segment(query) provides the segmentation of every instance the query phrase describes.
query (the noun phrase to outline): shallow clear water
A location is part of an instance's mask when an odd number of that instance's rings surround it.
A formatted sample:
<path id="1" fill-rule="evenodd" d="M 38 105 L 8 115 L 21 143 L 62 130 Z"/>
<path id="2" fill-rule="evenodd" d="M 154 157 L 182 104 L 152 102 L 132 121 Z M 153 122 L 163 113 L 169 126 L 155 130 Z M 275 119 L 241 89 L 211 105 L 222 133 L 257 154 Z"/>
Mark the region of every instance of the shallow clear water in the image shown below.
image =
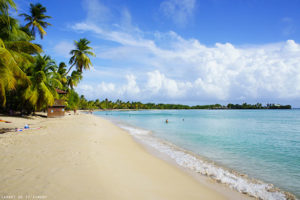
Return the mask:
<path id="1" fill-rule="evenodd" d="M 271 183 L 284 190 L 293 193 L 299 198 L 300 196 L 300 110 L 295 109 L 291 110 L 161 110 L 139 111 L 121 111 L 95 112 L 95 114 L 114 120 L 120 121 L 130 125 L 150 130 L 155 137 L 168 141 L 184 149 L 188 150 L 206 158 L 220 165 L 263 181 L 267 183 Z M 169 123 L 164 123 L 167 118 Z"/>

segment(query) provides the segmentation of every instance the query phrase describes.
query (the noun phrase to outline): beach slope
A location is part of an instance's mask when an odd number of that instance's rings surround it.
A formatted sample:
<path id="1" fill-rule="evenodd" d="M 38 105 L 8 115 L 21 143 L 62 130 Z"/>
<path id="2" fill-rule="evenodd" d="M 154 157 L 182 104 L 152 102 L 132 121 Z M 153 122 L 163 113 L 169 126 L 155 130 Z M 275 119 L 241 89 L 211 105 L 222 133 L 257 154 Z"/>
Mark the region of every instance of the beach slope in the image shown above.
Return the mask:
<path id="1" fill-rule="evenodd" d="M 28 123 L 33 129 L 20 132 L 13 132 L 0 135 L 0 179 L 1 183 L 0 194 L 1 199 L 12 195 L 16 200 L 18 196 L 29 197 L 28 199 L 84 199 L 141 199 L 145 200 L 150 199 L 161 200 L 192 199 L 225 199 L 224 196 L 200 183 L 188 174 L 160 159 L 150 154 L 139 144 L 134 141 L 130 135 L 107 120 L 91 115 L 81 114 L 76 116 L 71 115 L 55 119 L 39 118 L 31 119 L 4 117 L 0 118 L 14 123 L 8 124 L 1 123 L 0 127 L 21 127 Z"/>

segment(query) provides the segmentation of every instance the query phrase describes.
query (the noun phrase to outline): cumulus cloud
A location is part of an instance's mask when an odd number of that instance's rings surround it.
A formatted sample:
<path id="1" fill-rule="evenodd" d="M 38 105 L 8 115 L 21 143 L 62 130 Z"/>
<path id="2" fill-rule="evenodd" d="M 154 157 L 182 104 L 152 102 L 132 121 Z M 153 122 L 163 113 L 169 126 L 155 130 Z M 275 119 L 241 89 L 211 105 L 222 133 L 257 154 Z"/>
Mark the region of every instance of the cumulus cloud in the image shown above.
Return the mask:
<path id="1" fill-rule="evenodd" d="M 136 77 L 132 74 L 128 74 L 124 76 L 127 82 L 126 84 L 117 85 L 114 83 L 108 82 L 104 82 L 92 84 L 80 84 L 77 89 L 79 91 L 83 94 L 90 98 L 103 98 L 101 99 L 108 97 L 116 99 L 122 96 L 123 97 L 127 99 L 134 98 L 136 98 L 140 93 L 140 89 L 136 82 Z"/>
<path id="2" fill-rule="evenodd" d="M 165 97 L 166 98 L 180 98 L 188 94 L 185 93 L 192 87 L 192 85 L 189 81 L 183 82 L 185 81 L 177 81 L 173 79 L 166 77 L 166 75 L 157 70 L 154 71 L 146 73 L 148 77 L 146 85 L 144 86 L 146 91 L 148 91 L 149 96 L 153 95 L 155 96 L 160 95 Z"/>
<path id="3" fill-rule="evenodd" d="M 164 0 L 160 5 L 160 9 L 165 16 L 173 21 L 176 25 L 183 26 L 184 26 L 193 15 L 196 5 L 196 0 Z"/>
<path id="4" fill-rule="evenodd" d="M 250 48 L 238 48 L 229 43 L 223 44 L 218 43 L 211 48 L 201 44 L 198 40 L 191 39 L 179 44 L 172 44 L 177 47 L 169 50 L 158 48 L 154 41 L 150 46 L 144 46 L 143 51 L 133 48 L 144 44 L 126 43 L 125 47 L 117 47 L 115 51 L 119 52 L 120 48 L 132 48 L 132 51 L 123 51 L 122 59 L 127 58 L 134 62 L 136 59 L 145 66 L 152 66 L 155 70 L 149 71 L 150 67 L 146 68 L 145 75 L 136 77 L 132 75 L 126 77 L 128 84 L 123 87 L 121 85 L 117 87 L 118 92 L 111 90 L 111 93 L 120 94 L 119 98 L 126 94 L 126 91 L 132 91 L 131 97 L 138 99 L 163 99 L 173 99 L 178 100 L 191 98 L 196 100 L 235 101 L 242 99 L 255 100 L 263 99 L 274 100 L 287 99 L 291 98 L 296 99 L 300 99 L 300 45 L 291 40 L 285 42 L 272 45 L 252 47 Z M 120 58 L 118 53 L 111 53 L 115 50 L 111 49 L 105 54 L 110 54 L 110 59 L 118 60 Z M 131 55 L 142 55 L 137 58 Z"/>
<path id="5" fill-rule="evenodd" d="M 172 31 L 164 33 L 159 32 L 145 33 L 137 28 L 130 32 L 122 28 L 116 29 L 106 29 L 94 23 L 81 22 L 73 25 L 73 30 L 84 32 L 89 32 L 102 39 L 114 42 L 116 45 L 101 49 L 97 53 L 98 58 L 104 58 L 116 63 L 121 63 L 119 67 L 124 69 L 123 73 L 118 73 L 119 81 L 107 81 L 88 83 L 84 81 L 79 87 L 80 92 L 91 98 L 104 98 L 152 101 L 178 101 L 183 102 L 187 101 L 202 102 L 239 102 L 243 101 L 252 102 L 299 102 L 300 98 L 300 45 L 293 40 L 289 40 L 279 43 L 242 47 L 238 47 L 230 43 L 217 43 L 212 46 L 203 45 L 199 40 L 191 38 L 187 39 Z M 126 64 L 134 67 L 126 69 Z M 129 17 L 127 22 L 133 20 Z M 126 10 L 128 17 L 130 12 Z"/>

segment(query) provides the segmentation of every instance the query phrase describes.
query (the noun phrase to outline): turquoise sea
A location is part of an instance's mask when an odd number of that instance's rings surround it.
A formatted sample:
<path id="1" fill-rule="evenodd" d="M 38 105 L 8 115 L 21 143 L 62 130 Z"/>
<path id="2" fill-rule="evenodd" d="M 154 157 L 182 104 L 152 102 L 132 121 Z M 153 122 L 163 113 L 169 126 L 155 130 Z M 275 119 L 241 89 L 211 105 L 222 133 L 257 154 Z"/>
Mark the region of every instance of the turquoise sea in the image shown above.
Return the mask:
<path id="1" fill-rule="evenodd" d="M 195 172 L 207 175 L 241 192 L 263 199 L 287 199 L 282 191 L 287 191 L 293 194 L 298 198 L 300 197 L 300 109 L 293 109 L 291 110 L 156 110 L 134 111 L 101 111 L 95 112 L 95 114 L 109 119 L 138 139 L 151 146 L 175 160 L 179 165 L 194 170 Z M 167 118 L 169 123 L 164 123 Z"/>

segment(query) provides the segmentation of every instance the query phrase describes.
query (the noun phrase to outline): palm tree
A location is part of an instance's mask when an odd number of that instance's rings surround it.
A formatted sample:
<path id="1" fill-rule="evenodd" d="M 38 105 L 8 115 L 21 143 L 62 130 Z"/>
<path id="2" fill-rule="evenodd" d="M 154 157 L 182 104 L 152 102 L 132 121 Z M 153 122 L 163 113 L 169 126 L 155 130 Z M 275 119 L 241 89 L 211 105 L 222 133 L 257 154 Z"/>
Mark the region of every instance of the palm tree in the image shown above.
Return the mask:
<path id="1" fill-rule="evenodd" d="M 57 72 L 62 75 L 66 73 L 67 69 L 66 71 L 67 65 L 63 62 L 62 61 L 59 65 L 58 70 Z"/>
<path id="2" fill-rule="evenodd" d="M 0 0 L 0 12 L 4 15 L 8 16 L 9 15 L 8 10 L 9 10 L 9 6 L 15 9 L 16 11 L 16 5 L 13 0 Z"/>
<path id="3" fill-rule="evenodd" d="M 80 101 L 79 96 L 74 90 L 70 90 L 68 93 L 68 97 L 67 108 L 70 109 L 77 109 Z"/>
<path id="4" fill-rule="evenodd" d="M 67 70 L 66 68 L 67 68 L 66 64 L 63 62 L 62 61 L 59 65 L 58 69 L 56 74 L 58 79 L 59 79 L 62 84 L 64 89 L 67 89 L 68 85 L 68 80 L 65 74 Z"/>
<path id="5" fill-rule="evenodd" d="M 77 70 L 81 73 L 83 69 L 90 69 L 90 66 L 92 66 L 92 64 L 90 60 L 89 55 L 91 56 L 95 56 L 95 54 L 90 50 L 94 50 L 92 48 L 88 46 L 90 43 L 91 42 L 84 38 L 83 38 L 78 41 L 76 41 L 74 42 L 76 49 L 72 50 L 71 50 L 70 54 L 73 56 L 70 59 L 69 63 L 71 66 L 66 74 L 68 74 L 73 67 L 74 66 L 76 65 Z"/>
<path id="6" fill-rule="evenodd" d="M 25 17 L 25 21 L 29 21 L 28 22 L 25 26 L 25 27 L 30 28 L 31 26 L 31 32 L 35 37 L 36 31 L 37 29 L 39 33 L 41 38 L 42 40 L 43 38 L 43 36 L 46 35 L 46 31 L 43 29 L 48 27 L 46 26 L 52 25 L 44 20 L 51 17 L 44 14 L 47 11 L 45 7 L 43 7 L 40 3 L 34 4 L 31 3 L 30 6 L 30 15 L 23 13 L 19 15 Z"/>
<path id="7" fill-rule="evenodd" d="M 0 20 L 0 75 L 0 97 L 1 101 L 0 105 L 5 106 L 6 102 L 6 91 L 13 90 L 16 86 L 18 82 L 23 82 L 23 84 L 28 82 L 28 79 L 26 75 L 23 70 L 24 70 L 34 58 L 30 55 L 37 53 L 42 52 L 42 50 L 39 46 L 34 44 L 30 42 L 30 37 L 26 33 L 21 30 L 16 19 L 9 17 L 10 16 L 1 15 L 1 19 L 3 18 L 4 20 Z M 10 20 L 5 20 L 6 18 Z"/>
<path id="8" fill-rule="evenodd" d="M 15 89 L 16 83 L 16 77 L 19 76 L 24 76 L 25 74 L 18 66 L 12 55 L 10 53 L 5 47 L 4 43 L 1 38 L 0 41 L 0 78 L 1 76 L 0 83 L 0 98 L 1 106 L 5 106 L 6 102 L 6 91 L 9 90 Z"/>
<path id="9" fill-rule="evenodd" d="M 30 80 L 30 85 L 26 89 L 24 93 L 24 98 L 29 100 L 29 101 L 34 107 L 34 108 L 38 110 L 46 108 L 49 105 L 53 105 L 54 101 L 54 98 L 58 97 L 56 90 L 57 88 L 61 88 L 62 86 L 61 82 L 57 79 L 56 74 L 56 69 L 57 67 L 54 62 L 49 56 L 45 56 L 37 55 L 35 59 L 36 59 L 35 63 L 28 69 L 28 73 Z"/>
<path id="10" fill-rule="evenodd" d="M 82 78 L 82 73 L 78 71 L 73 71 L 71 74 L 71 76 L 68 76 L 67 79 L 67 84 L 70 88 L 72 91 L 75 85 L 76 87 L 77 85 L 80 81 Z"/>

